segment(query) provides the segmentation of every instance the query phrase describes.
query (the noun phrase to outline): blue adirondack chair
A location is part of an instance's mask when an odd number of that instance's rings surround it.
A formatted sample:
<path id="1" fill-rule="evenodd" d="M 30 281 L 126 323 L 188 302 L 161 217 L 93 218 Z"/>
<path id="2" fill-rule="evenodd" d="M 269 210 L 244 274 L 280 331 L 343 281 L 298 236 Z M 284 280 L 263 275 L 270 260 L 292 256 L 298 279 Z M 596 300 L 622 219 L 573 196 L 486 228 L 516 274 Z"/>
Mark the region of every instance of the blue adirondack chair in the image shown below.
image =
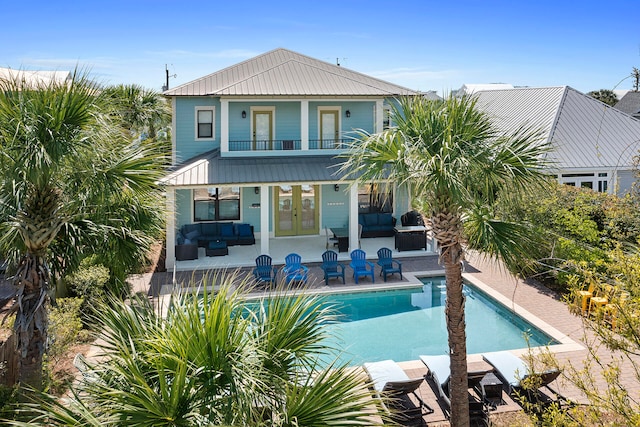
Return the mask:
<path id="1" fill-rule="evenodd" d="M 282 270 L 285 275 L 286 280 L 287 284 L 294 282 L 302 283 L 306 283 L 308 278 L 308 267 L 302 265 L 301 260 L 301 256 L 295 253 L 290 253 L 285 258 L 285 265 Z"/>
<path id="2" fill-rule="evenodd" d="M 381 268 L 381 273 L 379 273 L 383 276 L 385 283 L 387 280 L 387 275 L 390 274 L 399 273 L 402 280 L 402 263 L 396 260 L 393 260 L 392 256 L 392 252 L 389 248 L 383 247 L 377 251 L 378 259 L 377 263 Z"/>
<path id="3" fill-rule="evenodd" d="M 366 260 L 366 254 L 362 249 L 357 249 L 352 251 L 350 255 L 352 261 L 350 267 L 353 269 L 355 282 L 358 284 L 359 277 L 364 276 L 370 276 L 373 284 L 375 281 L 374 271 L 375 269 L 374 264 Z"/>
<path id="4" fill-rule="evenodd" d="M 256 266 L 253 271 L 253 274 L 258 284 L 275 285 L 277 280 L 277 269 L 272 266 L 272 258 L 268 255 L 262 255 L 258 256 L 255 260 Z"/>
<path id="5" fill-rule="evenodd" d="M 324 273 L 325 284 L 328 285 L 329 279 L 334 278 L 342 278 L 343 284 L 345 283 L 345 269 L 344 265 L 338 262 L 338 254 L 334 251 L 328 250 L 322 254 L 322 258 L 323 262 L 321 266 Z"/>

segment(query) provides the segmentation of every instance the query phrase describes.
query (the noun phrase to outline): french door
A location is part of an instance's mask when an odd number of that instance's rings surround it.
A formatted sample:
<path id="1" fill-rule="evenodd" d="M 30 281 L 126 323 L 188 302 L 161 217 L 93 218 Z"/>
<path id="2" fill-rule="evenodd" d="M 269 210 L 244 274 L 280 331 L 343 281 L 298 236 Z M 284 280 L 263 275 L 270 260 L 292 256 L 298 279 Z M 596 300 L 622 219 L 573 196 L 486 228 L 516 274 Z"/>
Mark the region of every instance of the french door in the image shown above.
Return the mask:
<path id="1" fill-rule="evenodd" d="M 326 149 L 339 148 L 339 110 L 320 110 L 320 136 L 321 148 Z"/>
<path id="2" fill-rule="evenodd" d="M 291 186 L 285 185 L 275 186 L 275 236 L 285 236 L 308 235 L 318 234 L 319 230 L 318 194 L 319 194 L 318 186 L 306 185 Z"/>
<path id="3" fill-rule="evenodd" d="M 273 130 L 273 111 L 265 110 L 267 111 L 255 110 L 252 111 L 253 131 L 253 150 L 272 150 Z"/>

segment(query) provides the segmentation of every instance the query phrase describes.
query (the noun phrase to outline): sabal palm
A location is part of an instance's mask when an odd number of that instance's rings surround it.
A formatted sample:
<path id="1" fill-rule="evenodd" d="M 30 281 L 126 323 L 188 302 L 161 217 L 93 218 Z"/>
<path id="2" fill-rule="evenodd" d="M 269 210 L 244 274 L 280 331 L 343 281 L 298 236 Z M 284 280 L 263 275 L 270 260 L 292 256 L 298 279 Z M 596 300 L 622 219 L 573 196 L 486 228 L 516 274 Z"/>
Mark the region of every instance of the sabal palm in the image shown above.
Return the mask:
<path id="1" fill-rule="evenodd" d="M 444 264 L 447 286 L 446 313 L 451 363 L 452 425 L 468 425 L 466 345 L 462 269 L 461 264 L 466 249 L 477 249 L 502 259 L 511 270 L 515 271 L 524 266 L 519 265 L 520 255 L 526 254 L 533 242 L 526 226 L 498 221 L 495 217 L 494 207 L 497 195 L 506 192 L 514 195 L 530 186 L 544 183 L 544 156 L 548 148 L 546 142 L 541 141 L 539 133 L 523 128 L 511 135 L 501 135 L 492 125 L 490 118 L 478 109 L 474 97 L 448 97 L 440 101 L 430 101 L 420 97 L 401 99 L 392 113 L 394 127 L 377 134 L 359 132 L 346 157 L 342 171 L 362 182 L 390 179 L 408 189 L 414 207 L 424 215 L 439 246 L 440 261 Z"/>
<path id="2" fill-rule="evenodd" d="M 99 96 L 99 87 L 83 75 L 75 74 L 70 82 L 33 85 L 18 79 L 0 81 L 0 245 L 3 253 L 15 259 L 17 265 L 13 279 L 16 288 L 17 302 L 13 307 L 17 310 L 14 330 L 18 339 L 20 382 L 39 388 L 42 376 L 42 358 L 47 338 L 47 301 L 53 277 L 50 270 L 52 266 L 57 275 L 77 264 L 82 257 L 94 252 L 113 261 L 109 266 L 129 266 L 142 258 L 151 241 L 143 232 L 156 230 L 161 223 L 161 213 L 157 211 L 159 193 L 155 184 L 161 173 L 161 159 L 151 147 L 135 148 L 127 135 L 109 121 Z M 126 269 L 121 267 L 115 275 L 123 277 Z"/>
<path id="3" fill-rule="evenodd" d="M 176 296 L 164 318 L 145 299 L 135 300 L 130 306 L 116 304 L 99 315 L 104 354 L 81 386 L 81 395 L 62 405 L 45 400 L 29 407 L 42 415 L 31 422 L 47 419 L 48 425 L 209 426 L 217 425 L 252 426 L 316 426 L 379 425 L 371 417 L 371 395 L 361 377 L 343 366 L 334 366 L 326 370 L 317 369 L 316 358 L 331 355 L 331 350 L 321 344 L 325 336 L 323 325 L 332 319 L 331 310 L 314 297 L 283 295 L 275 296 L 265 305 L 247 306 L 243 294 L 231 291 L 230 284 L 241 282 L 234 275 L 220 274 L 210 279 L 220 287 L 214 296 L 205 292 L 202 297 L 192 293 Z"/>

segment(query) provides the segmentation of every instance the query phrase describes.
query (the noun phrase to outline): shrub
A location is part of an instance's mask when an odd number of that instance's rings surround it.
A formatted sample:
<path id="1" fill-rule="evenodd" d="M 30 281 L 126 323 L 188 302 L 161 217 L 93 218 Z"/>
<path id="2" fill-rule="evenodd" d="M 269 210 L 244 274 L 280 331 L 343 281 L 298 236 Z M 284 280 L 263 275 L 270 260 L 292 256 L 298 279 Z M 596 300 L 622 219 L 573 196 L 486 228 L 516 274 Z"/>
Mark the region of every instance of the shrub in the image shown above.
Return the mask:
<path id="1" fill-rule="evenodd" d="M 104 303 L 107 290 L 106 286 L 110 276 L 109 270 L 105 267 L 101 265 L 90 265 L 89 262 L 83 262 L 77 271 L 67 276 L 66 281 L 70 289 L 72 296 L 82 298 L 82 303 L 79 309 L 82 322 L 85 327 L 91 324 L 91 318 L 99 307 Z"/>

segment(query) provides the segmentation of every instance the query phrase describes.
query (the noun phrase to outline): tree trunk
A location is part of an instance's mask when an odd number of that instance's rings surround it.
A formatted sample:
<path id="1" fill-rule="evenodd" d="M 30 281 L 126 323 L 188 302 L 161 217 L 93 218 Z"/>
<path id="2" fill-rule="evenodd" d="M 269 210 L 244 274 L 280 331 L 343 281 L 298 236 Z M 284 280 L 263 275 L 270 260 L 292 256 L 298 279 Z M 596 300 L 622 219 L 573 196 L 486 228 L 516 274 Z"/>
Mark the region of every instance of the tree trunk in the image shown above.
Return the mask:
<path id="1" fill-rule="evenodd" d="M 27 253 L 22 259 L 14 278 L 14 283 L 18 290 L 16 319 L 14 325 L 14 332 L 16 336 L 16 349 L 18 356 L 18 380 L 21 385 L 26 385 L 38 390 L 42 390 L 43 380 L 43 356 L 47 340 L 48 318 L 46 306 L 48 299 L 49 271 L 43 257 Z"/>
<path id="2" fill-rule="evenodd" d="M 447 325 L 450 354 L 450 368 L 451 372 L 449 389 L 451 401 L 451 425 L 456 427 L 469 425 L 469 411 L 467 369 L 467 359 L 465 321 L 465 303 L 462 286 L 462 247 L 458 242 L 442 249 L 441 258 L 444 264 L 446 281 L 446 305 L 445 310 Z"/>

